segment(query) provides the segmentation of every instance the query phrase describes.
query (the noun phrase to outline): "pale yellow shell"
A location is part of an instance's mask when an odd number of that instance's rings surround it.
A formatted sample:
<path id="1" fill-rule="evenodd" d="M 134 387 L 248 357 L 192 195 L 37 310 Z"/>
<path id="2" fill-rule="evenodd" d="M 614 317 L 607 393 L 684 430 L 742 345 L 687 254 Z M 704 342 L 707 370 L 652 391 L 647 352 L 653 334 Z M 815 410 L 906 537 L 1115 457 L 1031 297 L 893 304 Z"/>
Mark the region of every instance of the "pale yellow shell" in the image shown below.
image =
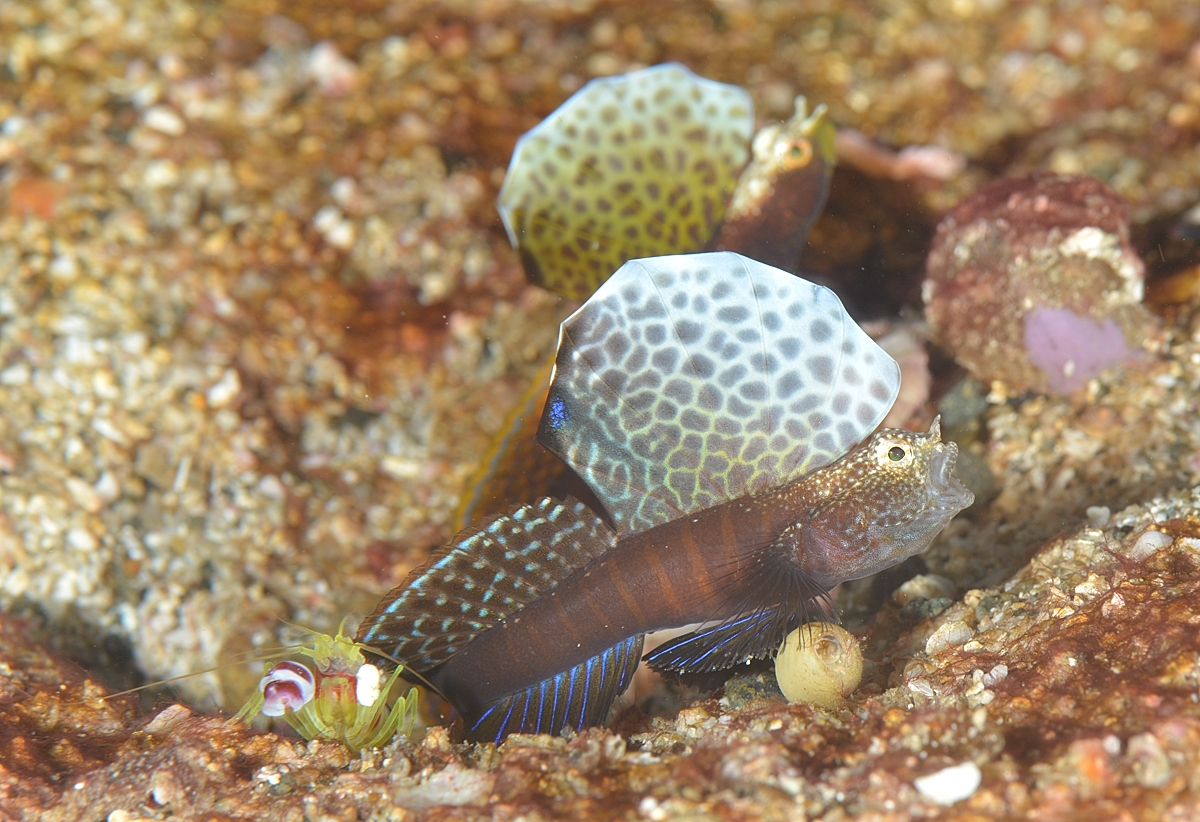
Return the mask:
<path id="1" fill-rule="evenodd" d="M 803 701 L 817 706 L 830 708 L 840 705 L 848 695 L 856 689 L 861 681 L 863 657 L 858 641 L 854 636 L 839 626 L 825 623 L 807 623 L 787 636 L 776 657 L 776 675 L 779 686 L 785 697 L 791 702 Z"/>

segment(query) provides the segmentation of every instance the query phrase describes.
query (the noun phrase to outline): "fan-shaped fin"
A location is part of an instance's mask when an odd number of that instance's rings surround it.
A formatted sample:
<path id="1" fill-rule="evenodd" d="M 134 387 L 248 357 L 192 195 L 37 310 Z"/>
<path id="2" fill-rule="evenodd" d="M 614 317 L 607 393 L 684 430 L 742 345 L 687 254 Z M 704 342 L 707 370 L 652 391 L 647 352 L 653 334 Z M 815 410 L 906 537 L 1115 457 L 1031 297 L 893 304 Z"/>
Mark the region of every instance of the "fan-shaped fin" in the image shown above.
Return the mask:
<path id="1" fill-rule="evenodd" d="M 481 634 L 554 587 L 576 569 L 609 550 L 615 543 L 615 536 L 593 512 L 575 499 L 562 502 L 547 498 L 535 504 L 523 506 L 462 531 L 451 545 L 399 585 L 361 625 L 356 641 L 384 651 L 421 674 L 449 659 Z"/>
<path id="2" fill-rule="evenodd" d="M 720 225 L 740 171 L 747 161 L 753 124 L 752 101 L 743 89 L 698 77 L 679 64 L 666 64 L 624 75 L 591 81 L 518 141 L 496 204 L 513 245 L 520 251 L 531 281 L 571 298 L 585 299 L 625 261 L 635 257 L 703 250 Z"/>
<path id="3" fill-rule="evenodd" d="M 507 696 L 464 718 L 468 738 L 474 741 L 498 741 L 511 732 L 559 734 L 566 726 L 576 729 L 600 724 L 604 721 L 616 697 L 626 689 L 639 663 L 643 640 L 643 635 L 636 635 L 570 669 L 524 690 Z"/>
<path id="4" fill-rule="evenodd" d="M 555 371 L 537 438 L 572 467 L 595 492 L 621 534 L 634 533 L 739 497 L 779 487 L 841 457 L 881 423 L 899 388 L 899 366 L 854 323 L 831 291 L 729 251 L 634 260 L 624 265 L 561 328 Z"/>
<path id="5" fill-rule="evenodd" d="M 663 644 L 645 657 L 653 670 L 688 675 L 725 670 L 758 659 L 773 657 L 787 634 L 799 625 L 817 618 L 829 619 L 835 608 L 826 589 L 809 577 L 774 545 L 764 545 L 743 572 L 751 576 L 742 589 L 754 592 L 753 598 L 739 603 L 723 612 L 738 614 L 718 623 L 706 625 Z"/>

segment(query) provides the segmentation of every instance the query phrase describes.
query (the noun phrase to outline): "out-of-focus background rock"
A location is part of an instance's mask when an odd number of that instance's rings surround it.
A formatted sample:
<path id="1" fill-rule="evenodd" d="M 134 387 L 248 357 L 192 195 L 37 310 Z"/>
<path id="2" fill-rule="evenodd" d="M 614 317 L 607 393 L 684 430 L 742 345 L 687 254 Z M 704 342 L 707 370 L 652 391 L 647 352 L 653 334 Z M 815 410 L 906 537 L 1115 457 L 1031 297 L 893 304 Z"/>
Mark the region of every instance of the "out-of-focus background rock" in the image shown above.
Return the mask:
<path id="1" fill-rule="evenodd" d="M 394 806 L 393 818 L 425 814 L 452 793 L 464 798 L 459 818 L 502 812 L 550 815 L 552 797 L 566 812 L 687 818 L 933 815 L 940 807 L 912 780 L 966 762 L 980 769 L 981 787 L 945 815 L 1021 816 L 1033 813 L 1195 813 L 1197 738 L 1194 555 L 1200 453 L 1199 220 L 1189 213 L 1200 199 L 1200 7 L 1193 3 L 981 0 L 882 4 L 765 2 L 235 2 L 0 0 L 0 607 L 3 611 L 1 800 L 17 815 L 135 819 L 209 808 L 229 816 L 331 814 L 338 804 Z M 112 687 L 199 670 L 294 634 L 280 619 L 327 630 L 372 604 L 450 534 L 453 509 L 480 454 L 549 352 L 568 305 L 526 284 L 492 206 L 514 141 L 588 79 L 668 60 L 751 90 L 760 122 L 789 116 L 796 93 L 828 105 L 838 125 L 854 131 L 801 265 L 839 290 L 856 317 L 919 328 L 927 253 L 944 213 L 994 179 L 1036 170 L 1094 177 L 1125 202 L 1131 248 L 1145 267 L 1147 358 L 1051 396 L 991 373 L 965 383 L 952 346 L 930 350 L 930 397 L 911 399 L 912 414 L 958 413 L 956 430 L 982 499 L 913 569 L 942 578 L 949 608 L 886 605 L 867 627 L 874 672 L 849 711 L 822 713 L 761 699 L 735 711 L 709 700 L 619 737 L 606 731 L 460 752 L 443 736 L 352 765 L 331 748 L 250 736 L 198 715 L 170 714 L 143 728 L 132 704 L 97 703 L 78 666 Z M 258 675 L 237 666 L 178 684 L 195 710 L 237 703 Z M 74 663 L 50 662 L 31 635 Z M 224 761 L 227 780 L 204 776 Z M 944 779 L 970 784 L 970 768 Z"/>

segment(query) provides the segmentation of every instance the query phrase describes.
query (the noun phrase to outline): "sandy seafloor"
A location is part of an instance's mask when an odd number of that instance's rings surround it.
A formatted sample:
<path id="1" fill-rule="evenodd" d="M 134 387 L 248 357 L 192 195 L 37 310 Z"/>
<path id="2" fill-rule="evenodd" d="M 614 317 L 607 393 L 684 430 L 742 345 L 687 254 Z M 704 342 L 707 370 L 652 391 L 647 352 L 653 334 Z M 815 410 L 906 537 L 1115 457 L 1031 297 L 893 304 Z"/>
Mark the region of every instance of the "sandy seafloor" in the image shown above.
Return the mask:
<path id="1" fill-rule="evenodd" d="M 1037 819 L 1200 817 L 1200 472 L 1200 335 L 1195 244 L 1175 229 L 1200 198 L 1200 3 L 982 0 L 771 2 L 235 2 L 0 0 L 0 610 L 0 817 L 76 819 L 255 818 Z M 238 703 L 259 674 L 238 666 L 177 683 L 194 716 L 175 709 L 148 728 L 128 702 L 75 704 L 96 691 L 82 674 L 114 687 L 193 672 L 299 635 L 283 621 L 325 630 L 361 615 L 451 533 L 455 507 L 484 449 L 551 350 L 569 304 L 527 284 L 492 205 L 515 140 L 588 79 L 669 60 L 751 91 L 760 123 L 788 116 L 796 93 L 828 105 L 834 121 L 888 146 L 939 145 L 967 161 L 949 180 L 892 180 L 844 165 L 804 258 L 863 318 L 919 318 L 923 258 L 939 215 L 992 178 L 1037 169 L 1094 175 L 1126 199 L 1163 334 L 1160 355 L 1144 366 L 1106 374 L 1072 397 L 1050 398 L 989 386 L 964 449 L 993 487 L 925 556 L 926 568 L 951 580 L 951 607 L 926 621 L 888 605 L 868 630 L 868 681 L 846 709 L 823 712 L 770 697 L 697 701 L 681 713 L 566 739 L 517 738 L 502 746 L 454 747 L 443 733 L 358 760 L 339 748 L 225 728 L 202 712 Z M 983 781 L 967 799 L 944 807 L 914 787 L 916 777 L 971 762 Z M 957 376 L 946 353 L 934 352 L 943 388 Z M 937 396 L 913 417 L 927 423 Z"/>

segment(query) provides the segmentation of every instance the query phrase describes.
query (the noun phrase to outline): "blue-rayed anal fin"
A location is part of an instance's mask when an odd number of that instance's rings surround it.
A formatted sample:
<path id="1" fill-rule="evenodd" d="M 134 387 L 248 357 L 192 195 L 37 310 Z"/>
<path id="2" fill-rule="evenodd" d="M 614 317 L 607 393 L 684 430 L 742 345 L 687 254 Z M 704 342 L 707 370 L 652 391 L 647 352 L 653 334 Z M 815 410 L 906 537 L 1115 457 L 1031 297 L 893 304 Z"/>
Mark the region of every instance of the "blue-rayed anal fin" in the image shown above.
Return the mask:
<path id="1" fill-rule="evenodd" d="M 511 694 L 463 717 L 467 738 L 472 741 L 498 741 L 510 733 L 546 733 L 557 734 L 567 727 L 578 729 L 603 723 L 614 701 L 628 686 L 639 664 L 644 636 L 636 635 L 572 668 L 522 691 Z"/>

